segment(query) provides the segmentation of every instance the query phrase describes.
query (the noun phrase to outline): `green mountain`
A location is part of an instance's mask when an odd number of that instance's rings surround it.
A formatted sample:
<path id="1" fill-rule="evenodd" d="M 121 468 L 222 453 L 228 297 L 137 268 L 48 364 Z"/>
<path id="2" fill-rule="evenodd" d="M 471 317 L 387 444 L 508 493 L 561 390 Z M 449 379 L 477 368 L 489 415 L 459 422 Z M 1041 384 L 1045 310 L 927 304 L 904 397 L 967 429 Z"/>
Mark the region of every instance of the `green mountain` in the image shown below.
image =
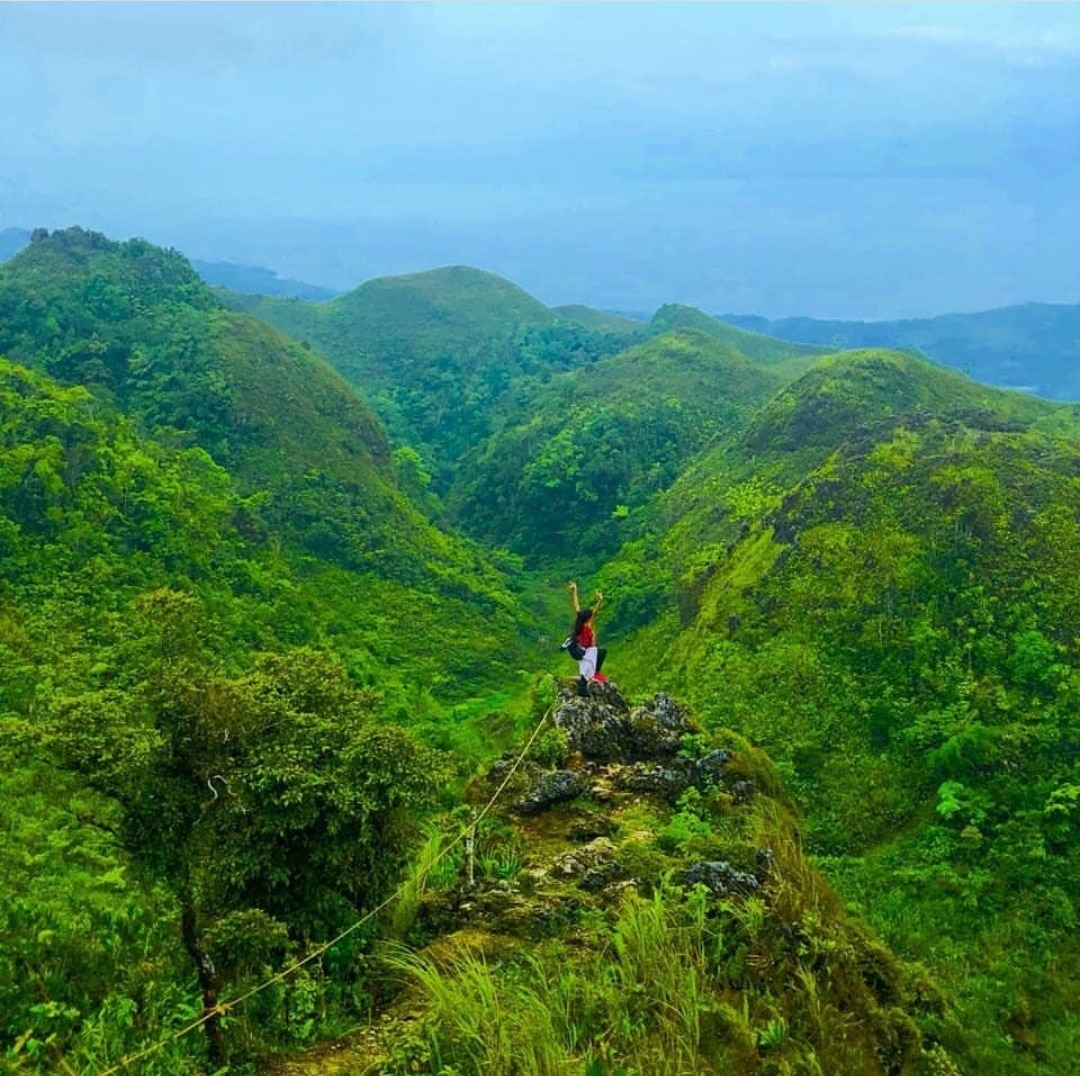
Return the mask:
<path id="1" fill-rule="evenodd" d="M 676 329 L 694 329 L 736 349 L 749 359 L 763 365 L 785 364 L 792 373 L 805 369 L 815 357 L 837 350 L 835 347 L 822 347 L 790 342 L 786 339 L 738 329 L 712 317 L 695 308 L 677 304 L 667 304 L 658 308 L 647 328 L 652 335 Z"/>
<path id="2" fill-rule="evenodd" d="M 768 752 L 806 815 L 808 844 L 825 872 L 899 954 L 920 960 L 940 975 L 957 1011 L 945 1042 L 965 1071 L 1035 1073 L 1066 1070 L 1077 1030 L 1075 985 L 1080 953 L 1070 924 L 1080 877 L 1080 832 L 1070 807 L 1078 774 L 1074 693 L 1080 668 L 1080 596 L 1068 554 L 1080 514 L 1076 480 L 1080 427 L 1073 409 L 986 388 L 904 354 L 865 352 L 827 358 L 767 404 L 743 433 L 695 461 L 656 508 L 652 533 L 628 545 L 605 571 L 605 594 L 625 594 L 644 627 L 634 640 L 639 663 L 623 682 L 663 686 L 686 697 L 708 727 L 733 727 Z"/>
<path id="3" fill-rule="evenodd" d="M 78 229 L 41 236 L 0 272 L 0 498 L 0 826 L 5 834 L 0 860 L 0 1054 L 16 1070 L 103 1069 L 189 1018 L 215 995 L 344 927 L 378 902 L 398 876 L 420 816 L 514 734 L 519 716 L 514 697 L 528 694 L 535 636 L 502 567 L 475 545 L 434 529 L 397 487 L 382 427 L 333 369 L 264 325 L 223 308 L 182 258 L 137 240 L 120 244 Z M 196 1072 L 204 1052 L 188 1041 L 161 1053 L 161 1071 Z M 265 1026 L 258 1050 L 303 1043 L 305 1034 Z M 291 1010 L 315 980 L 301 978 L 270 1004 Z M 207 1049 L 215 1067 L 226 1050 L 214 1020 Z M 493 691 L 503 712 L 491 720 Z"/>
<path id="4" fill-rule="evenodd" d="M 655 493 L 673 482 L 691 457 L 720 436 L 736 428 L 776 390 L 782 379 L 772 369 L 754 364 L 733 347 L 694 330 L 678 330 L 656 336 L 646 342 L 506 398 L 501 427 L 461 464 L 459 482 L 450 499 L 450 515 L 468 532 L 541 560 L 571 556 L 583 561 L 614 552 L 631 525 L 630 515 L 641 509 Z"/>
<path id="5" fill-rule="evenodd" d="M 551 308 L 554 313 L 562 320 L 593 331 L 608 332 L 624 336 L 630 343 L 644 334 L 646 327 L 644 323 L 613 312 L 597 310 L 581 304 L 570 304 Z"/>
<path id="6" fill-rule="evenodd" d="M 338 605 L 344 634 L 411 668 L 424 652 L 428 682 L 441 675 L 431 663 L 444 639 L 444 653 L 459 654 L 463 679 L 499 680 L 499 660 L 481 659 L 473 641 L 492 629 L 491 617 L 513 640 L 514 602 L 500 574 L 474 548 L 434 529 L 396 486 L 390 450 L 379 422 L 328 364 L 255 320 L 224 309 L 181 257 L 136 240 L 121 244 L 75 229 L 39 239 L 0 270 L 0 354 L 65 384 L 85 387 L 104 414 L 124 415 L 144 436 L 174 449 L 199 448 L 229 476 L 253 543 L 283 543 L 284 554 Z M 425 593 L 447 599 L 438 631 L 420 635 L 371 629 L 392 620 L 392 609 L 415 616 Z M 353 572 L 368 580 L 361 589 L 348 581 Z"/>
<path id="7" fill-rule="evenodd" d="M 981 382 L 1018 389 L 1053 399 L 1068 400 L 1080 398 L 1080 376 L 1077 372 L 1080 355 L 1080 305 L 1030 303 L 970 314 L 948 314 L 930 318 L 874 322 L 787 318 L 771 320 L 753 316 L 723 315 L 722 319 L 732 325 L 792 341 L 829 345 L 832 349 L 874 347 L 901 348 L 916 351 L 953 368 L 963 370 Z"/>
<path id="8" fill-rule="evenodd" d="M 732 542 L 763 512 L 778 505 L 787 492 L 823 463 L 845 441 L 873 439 L 905 416 L 934 416 L 983 428 L 1038 428 L 1070 430 L 1074 425 L 1070 412 L 1060 405 L 980 385 L 955 372 L 902 353 L 870 350 L 823 357 L 805 375 L 781 388 L 738 429 L 686 464 L 674 484 L 651 504 L 634 531 L 635 540 L 608 568 L 612 589 L 637 596 L 620 610 L 623 626 L 639 626 L 648 612 L 676 602 L 686 615 L 703 580 L 727 557 Z"/>
<path id="9" fill-rule="evenodd" d="M 0 953 L 0 1056 L 13 1071 L 312 1071 L 1012 1073 L 1029 1076 L 1072 1071 L 1078 1037 L 1080 842 L 1080 590 L 1074 569 L 1080 516 L 1080 417 L 1075 408 L 988 387 L 902 351 L 831 352 L 737 330 L 688 307 L 664 306 L 647 326 L 581 308 L 550 310 L 501 278 L 458 268 L 374 282 L 322 304 L 212 292 L 178 254 L 74 229 L 35 239 L 0 270 Z M 577 698 L 552 628 L 563 627 L 567 571 L 604 589 L 600 630 L 614 684 Z M 283 1058 L 352 1028 L 349 1042 Z"/>
<path id="10" fill-rule="evenodd" d="M 442 495 L 449 489 L 457 460 L 491 433 L 504 393 L 521 378 L 546 378 L 622 349 L 625 337 L 622 331 L 596 330 L 561 318 L 515 285 L 495 275 L 463 267 L 452 267 L 423 273 L 373 280 L 330 302 L 314 304 L 230 295 L 229 305 L 259 317 L 289 335 L 318 349 L 384 420 L 395 444 L 408 445 L 420 453 L 424 470 L 434 478 L 434 489 Z"/>
<path id="11" fill-rule="evenodd" d="M 544 563 L 571 555 L 591 558 L 613 552 L 628 530 L 627 517 L 676 477 L 685 462 L 713 439 L 745 418 L 785 381 L 804 371 L 823 351 L 736 330 L 689 307 L 662 307 L 648 326 L 578 307 L 550 310 L 502 278 L 462 267 L 373 281 L 329 303 L 316 305 L 232 296 L 229 302 L 318 347 L 386 421 L 394 441 L 419 452 L 410 465 L 418 501 L 436 512 L 443 501 L 447 521 L 484 540 L 499 543 Z"/>

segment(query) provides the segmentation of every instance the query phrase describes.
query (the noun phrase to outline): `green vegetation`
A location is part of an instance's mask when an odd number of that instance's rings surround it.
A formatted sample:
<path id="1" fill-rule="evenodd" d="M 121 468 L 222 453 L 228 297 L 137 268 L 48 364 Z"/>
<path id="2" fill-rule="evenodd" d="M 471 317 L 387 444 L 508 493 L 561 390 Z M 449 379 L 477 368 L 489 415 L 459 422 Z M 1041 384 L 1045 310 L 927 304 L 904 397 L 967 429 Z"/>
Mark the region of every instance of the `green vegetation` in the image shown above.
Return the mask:
<path id="1" fill-rule="evenodd" d="M 418 451 L 439 495 L 449 488 L 455 463 L 472 446 L 488 435 L 507 387 L 522 377 L 544 378 L 621 349 L 623 332 L 587 329 L 558 317 L 515 285 L 496 276 L 460 266 L 411 275 L 370 281 L 331 301 L 319 304 L 232 295 L 230 305 L 255 315 L 323 353 L 382 418 L 396 443 L 409 445 Z"/>
<path id="2" fill-rule="evenodd" d="M 686 693 L 708 724 L 738 728 L 766 748 L 807 816 L 808 838 L 822 865 L 895 949 L 937 969 L 958 1007 L 960 1028 L 945 1043 L 972 1071 L 1057 1072 L 1076 1037 L 1074 897 L 1080 889 L 1078 833 L 1067 804 L 1076 780 L 1076 685 L 1080 607 L 1072 555 L 1080 512 L 1077 441 L 1048 435 L 1072 414 L 1042 402 L 981 389 L 905 356 L 860 353 L 826 360 L 762 409 L 742 440 L 715 455 L 729 476 L 691 499 L 674 490 L 665 510 L 686 509 L 687 516 L 656 539 L 673 567 L 653 584 L 674 593 L 684 621 L 673 628 L 657 680 Z M 708 538 L 711 519 L 713 545 L 690 547 L 691 536 Z"/>
<path id="3" fill-rule="evenodd" d="M 753 408 L 766 400 L 780 383 L 775 373 L 749 362 L 742 354 L 696 331 L 672 331 L 530 391 L 514 393 L 510 415 L 499 431 L 462 462 L 460 486 L 450 502 L 451 516 L 480 538 L 505 544 L 542 562 L 569 554 L 599 557 L 613 553 L 628 534 L 632 515 L 639 513 L 654 493 L 670 485 L 690 458 L 721 435 L 745 423 Z"/>
<path id="4" fill-rule="evenodd" d="M 836 348 L 793 342 L 735 328 L 694 308 L 678 304 L 666 304 L 658 309 L 649 324 L 650 335 L 656 335 L 676 329 L 691 329 L 709 336 L 738 351 L 751 361 L 764 365 L 786 365 L 794 370 L 802 370 L 808 367 L 815 357 L 828 353 Z"/>
<path id="5" fill-rule="evenodd" d="M 177 254 L 75 230 L 35 238 L 0 271 L 0 1056 L 12 1071 L 102 1071 L 149 1044 L 168 1043 L 136 1064 L 145 1073 L 268 1070 L 286 1055 L 362 1023 L 368 1032 L 344 1071 L 651 1073 L 1058 1073 L 1072 1070 L 1080 1037 L 1076 893 L 1080 893 L 1080 583 L 1080 423 L 1074 408 L 989 388 L 902 351 L 824 352 L 738 331 L 687 307 L 663 307 L 648 326 L 577 307 L 551 311 L 499 277 L 459 268 L 371 283 L 323 304 L 227 295 L 296 339 L 225 305 Z M 691 704 L 703 727 L 671 725 L 678 704 L 632 706 L 612 687 L 585 703 L 554 693 L 569 574 L 604 589 L 605 670 L 642 697 L 664 688 Z M 557 715 L 476 835 L 475 889 L 464 890 L 465 851 L 441 852 L 509 771 L 497 758 L 550 710 Z M 405 898 L 381 916 L 361 919 L 406 880 Z M 283 1071 L 334 1071 L 318 1052 Z M 170 1040 L 204 1012 L 205 1028 Z"/>
<path id="6" fill-rule="evenodd" d="M 197 525 L 222 534 L 186 542 L 167 513 L 193 512 L 206 493 L 176 478 L 171 493 L 143 492 L 141 503 L 155 499 L 156 527 L 128 508 L 134 491 L 111 487 L 105 496 L 121 506 L 100 518 L 108 541 L 114 516 L 146 542 L 174 540 L 187 557 L 204 557 L 223 541 L 231 541 L 237 566 L 226 584 L 234 594 L 251 593 L 258 622 L 271 612 L 277 621 L 262 638 L 297 646 L 324 642 L 330 634 L 370 677 L 384 660 L 401 683 L 424 667 L 418 683 L 430 685 L 444 659 L 465 680 L 444 681 L 459 699 L 498 682 L 517 662 L 516 602 L 502 571 L 475 546 L 437 531 L 396 486 L 392 454 L 377 420 L 327 365 L 253 320 L 224 311 L 181 258 L 135 240 L 122 245 L 73 229 L 38 241 L 0 269 L 0 345 L 15 360 L 80 388 L 57 394 L 49 382 L 16 378 L 11 411 L 13 519 L 19 521 L 32 493 L 35 510 L 65 526 L 74 522 L 66 507 L 100 489 L 141 481 L 156 486 L 155 459 L 176 456 L 203 470 L 219 500 L 216 516 Z M 121 466 L 105 462 L 94 442 L 115 425 L 135 459 Z M 507 636 L 504 652 L 480 660 L 479 640 L 495 633 Z M 150 586 L 190 576 L 179 561 L 151 580 Z M 18 401 L 39 391 L 49 400 L 25 410 Z M 403 632 L 394 627 L 401 620 L 425 626 L 424 632 Z M 254 644 L 258 630 L 238 625 L 236 629 Z M 94 506 L 84 530 L 98 525 Z M 56 545 L 70 556 L 66 534 Z"/>
<path id="7" fill-rule="evenodd" d="M 592 331 L 609 332 L 623 337 L 627 346 L 638 341 L 647 331 L 646 324 L 621 315 L 595 309 L 579 304 L 571 304 L 552 308 L 553 312 L 563 321 L 575 324 Z"/>
<path id="8" fill-rule="evenodd" d="M 599 701 L 579 704 L 562 699 L 555 721 L 570 730 L 561 749 L 512 786 L 511 800 L 555 775 L 584 774 L 582 795 L 523 818 L 505 810 L 482 838 L 490 851 L 477 862 L 501 863 L 498 849 L 514 849 L 515 872 L 484 871 L 468 889 L 454 873 L 433 882 L 423 898 L 409 947 L 390 946 L 386 959 L 405 987 L 382 1030 L 381 1059 L 356 1051 L 348 1063 L 372 1071 L 586 1073 L 912 1072 L 947 1056 L 931 1034 L 925 1041 L 916 1021 L 932 1025 L 942 1003 L 923 974 L 903 967 L 867 931 L 848 919 L 839 899 L 803 856 L 791 806 L 764 756 L 735 735 L 705 736 L 692 723 L 682 724 L 681 751 L 654 736 L 659 713 L 665 730 L 678 729 L 684 718 L 659 698 L 629 714 L 644 762 L 609 762 L 599 783 L 590 778 L 589 762 L 599 744 L 578 739 L 583 719 L 611 733 L 624 702 L 610 693 Z M 709 773 L 676 796 L 666 783 L 697 765 Z"/>

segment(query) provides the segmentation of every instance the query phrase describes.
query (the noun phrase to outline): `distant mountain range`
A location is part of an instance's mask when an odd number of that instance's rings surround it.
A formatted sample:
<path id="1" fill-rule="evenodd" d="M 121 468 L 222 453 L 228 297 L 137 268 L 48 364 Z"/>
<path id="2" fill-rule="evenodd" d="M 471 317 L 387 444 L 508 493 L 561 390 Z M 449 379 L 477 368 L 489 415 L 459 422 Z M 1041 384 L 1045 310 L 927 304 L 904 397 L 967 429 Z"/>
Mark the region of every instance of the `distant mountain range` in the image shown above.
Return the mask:
<path id="1" fill-rule="evenodd" d="M 748 315 L 726 314 L 717 316 L 732 325 L 782 339 L 829 346 L 838 350 L 871 347 L 886 347 L 910 350 L 969 374 L 977 381 L 1061 400 L 1080 399 L 1080 305 L 1030 303 L 968 314 L 947 314 L 930 318 L 874 322 L 787 318 L 774 320 Z"/>
<path id="2" fill-rule="evenodd" d="M 319 301 L 333 298 L 339 293 L 332 289 L 287 278 L 279 278 L 275 271 L 263 267 L 224 262 L 209 262 L 193 259 L 190 263 L 206 283 L 212 286 L 226 287 L 242 293 Z"/>
<path id="3" fill-rule="evenodd" d="M 904 349 L 963 372 L 980 382 L 1058 400 L 1080 400 L 1080 304 L 1031 303 L 974 313 L 950 313 L 928 318 L 887 321 L 852 321 L 793 317 L 770 319 L 755 315 L 727 313 L 708 318 L 712 325 L 705 331 L 717 338 L 719 322 L 768 337 L 829 350 L 879 347 Z M 191 264 L 206 284 L 245 295 L 313 301 L 329 301 L 343 294 L 329 288 L 278 276 L 271 268 L 234 263 L 191 260 Z M 551 316 L 591 331 L 628 338 L 637 331 L 648 335 L 652 313 L 597 311 L 582 304 L 551 308 Z M 31 231 L 11 226 L 0 231 L 0 262 L 7 260 L 29 243 Z M 673 304 L 661 308 L 656 317 L 675 318 L 681 328 L 697 327 L 688 307 Z M 386 281 L 423 279 L 424 273 L 369 282 L 362 286 L 385 286 Z M 746 340 L 737 345 L 746 352 Z M 653 321 L 653 334 L 661 327 Z"/>

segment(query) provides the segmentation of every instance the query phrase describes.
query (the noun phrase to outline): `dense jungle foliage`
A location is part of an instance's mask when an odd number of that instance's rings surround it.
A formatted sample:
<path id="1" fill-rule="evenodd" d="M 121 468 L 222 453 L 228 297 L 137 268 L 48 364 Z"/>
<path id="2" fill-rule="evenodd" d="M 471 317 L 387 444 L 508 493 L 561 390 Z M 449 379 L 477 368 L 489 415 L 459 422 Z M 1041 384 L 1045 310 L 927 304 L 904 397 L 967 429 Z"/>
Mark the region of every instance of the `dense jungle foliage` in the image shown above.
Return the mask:
<path id="1" fill-rule="evenodd" d="M 4 887 L 0 985 L 5 1055 L 16 1065 L 98 1068 L 199 1010 L 192 971 L 211 950 L 221 984 L 232 988 L 377 901 L 407 846 L 396 836 L 432 794 L 436 774 L 465 775 L 489 747 L 469 724 L 491 691 L 505 692 L 531 663 L 526 623 L 502 561 L 429 525 L 394 484 L 390 450 L 375 419 L 330 369 L 254 322 L 223 310 L 177 255 L 76 231 L 41 239 L 0 271 L 0 332 L 14 361 L 0 363 L 0 528 L 2 635 Z M 308 1036 L 331 995 L 304 976 L 278 992 L 274 1006 L 292 1014 L 278 1040 Z M 160 1071 L 182 1071 L 191 1049 L 159 1059 Z M 436 765 L 424 752 L 454 746 L 454 753 Z M 191 384 L 218 386 L 206 401 Z M 265 1036 L 244 1032 L 252 1050 Z M 300 876 L 316 888 L 301 897 Z M 280 817 L 254 805 L 274 802 Z"/>
<path id="2" fill-rule="evenodd" d="M 501 279 L 463 268 L 374 282 L 323 304 L 211 292 L 178 254 L 73 229 L 35 240 L 0 270 L 0 1054 L 13 1071 L 105 1072 L 148 1046 L 128 1072 L 336 1071 L 330 1053 L 283 1057 L 359 1025 L 371 1032 L 340 1070 L 461 1072 L 1066 1073 L 1079 1055 L 1077 910 L 1080 809 L 1080 596 L 1074 572 L 1080 515 L 1080 418 L 1074 408 L 992 389 L 903 352 L 829 353 L 739 331 L 686 307 L 663 307 L 648 326 L 577 308 L 550 310 Z M 634 746 L 642 730 L 668 727 L 612 689 L 599 702 L 557 703 L 569 574 L 606 593 L 600 628 L 613 679 L 643 697 L 663 688 L 693 707 L 702 727 L 669 729 L 658 761 Z M 462 891 L 463 851 L 443 851 L 508 767 L 496 762 L 556 705 L 567 719 L 532 742 L 522 794 L 571 789 L 557 807 L 496 813 L 478 831 L 475 890 Z M 575 734 L 629 722 L 620 751 L 592 758 Z M 363 921 L 405 879 L 404 899 Z M 224 300 L 289 330 L 286 338 Z"/>

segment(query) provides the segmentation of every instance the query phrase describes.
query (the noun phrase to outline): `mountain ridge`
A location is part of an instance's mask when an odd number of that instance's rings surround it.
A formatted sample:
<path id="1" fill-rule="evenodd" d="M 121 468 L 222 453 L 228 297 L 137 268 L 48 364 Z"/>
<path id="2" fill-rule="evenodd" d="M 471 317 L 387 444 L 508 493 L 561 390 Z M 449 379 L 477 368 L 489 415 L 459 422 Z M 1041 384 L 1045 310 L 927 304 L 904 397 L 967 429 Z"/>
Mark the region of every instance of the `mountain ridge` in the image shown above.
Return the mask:
<path id="1" fill-rule="evenodd" d="M 383 1043 L 392 1071 L 440 1071 L 448 1057 L 476 1060 L 458 1033 L 490 986 L 500 1018 L 468 1042 L 548 1048 L 659 1072 L 676 1055 L 688 1071 L 831 1070 L 835 1072 L 1062 1072 L 1074 1055 L 1080 959 L 1074 931 L 1080 879 L 1078 789 L 1080 430 L 1077 408 L 989 387 L 905 350 L 805 348 L 729 328 L 699 311 L 671 305 L 638 335 L 578 311 L 576 325 L 503 280 L 458 266 L 355 290 L 350 304 L 330 303 L 224 297 L 309 319 L 322 336 L 289 341 L 266 324 L 228 310 L 179 255 L 76 230 L 38 238 L 0 273 L 0 543 L 5 593 L 0 619 L 4 745 L 0 923 L 16 948 L 0 950 L 0 1036 L 18 1055 L 23 1034 L 76 1047 L 75 1062 L 99 1069 L 191 1017 L 199 945 L 234 992 L 261 981 L 352 921 L 375 899 L 362 877 L 321 904 L 319 878 L 305 871 L 313 901 L 257 900 L 277 845 L 216 847 L 236 827 L 289 840 L 297 812 L 279 809 L 278 787 L 320 812 L 326 787 L 353 813 L 385 775 L 355 742 L 341 786 L 336 717 L 366 714 L 448 752 L 438 809 L 412 800 L 417 872 L 382 936 L 433 949 L 398 964 L 425 1000 L 420 1022 L 395 1009 Z M 370 935 L 356 937 L 311 978 L 301 969 L 225 1040 L 256 1058 L 302 1045 L 388 988 Z M 591 580 L 606 596 L 600 623 L 612 683 L 578 700 L 554 642 L 566 628 L 565 577 Z M 477 829 L 475 890 L 457 853 L 423 883 L 445 837 L 508 775 L 514 754 L 494 760 L 551 707 L 506 811 Z M 200 927 L 184 963 L 174 876 L 154 872 L 177 848 L 109 842 L 168 830 L 175 822 L 198 857 Z M 305 814 L 305 850 L 354 863 L 347 843 Z M 666 967 L 708 1003 L 657 1002 Z M 167 1054 L 177 1073 L 206 1068 L 194 1036 Z M 315 350 L 336 341 L 357 363 L 353 386 Z M 109 802 L 114 774 L 126 766 L 135 783 Z M 347 813 L 376 845 L 382 822 Z M 94 957 L 98 936 L 134 961 Z M 423 453 L 439 451 L 439 490 Z"/>

